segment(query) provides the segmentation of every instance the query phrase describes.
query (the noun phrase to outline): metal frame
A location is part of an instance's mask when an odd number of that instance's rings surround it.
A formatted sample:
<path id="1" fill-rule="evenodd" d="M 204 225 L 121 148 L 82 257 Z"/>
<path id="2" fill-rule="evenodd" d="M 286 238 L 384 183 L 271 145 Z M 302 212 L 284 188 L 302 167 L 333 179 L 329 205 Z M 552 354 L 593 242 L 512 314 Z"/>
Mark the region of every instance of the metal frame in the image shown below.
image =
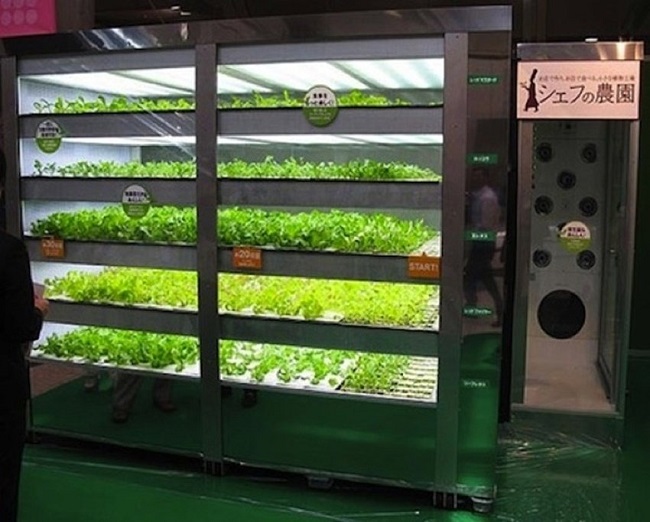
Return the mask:
<path id="1" fill-rule="evenodd" d="M 197 269 L 199 284 L 199 343 L 201 354 L 201 366 L 202 384 L 201 388 L 202 420 L 202 436 L 205 459 L 209 462 L 217 463 L 222 461 L 222 430 L 220 368 L 218 343 L 222 332 L 221 321 L 214 316 L 218 306 L 218 287 L 217 276 L 219 268 L 217 252 L 217 213 L 216 142 L 215 137 L 220 130 L 214 109 L 217 99 L 216 73 L 217 63 L 217 51 L 213 45 L 198 45 L 196 51 L 196 86 L 197 178 L 196 183 L 198 255 Z"/>
<path id="2" fill-rule="evenodd" d="M 440 419 L 446 420 L 437 424 L 437 447 L 436 458 L 437 482 L 445 489 L 452 491 L 457 487 L 457 460 L 460 400 L 459 400 L 460 363 L 462 339 L 463 277 L 463 245 L 459 238 L 464 238 L 465 222 L 464 216 L 467 125 L 467 88 L 469 44 L 467 33 L 447 33 L 445 37 L 446 54 L 445 67 L 445 87 L 444 100 L 448 114 L 454 114 L 454 118 L 445 118 L 444 138 L 447 144 L 444 153 L 444 165 L 443 218 L 442 229 L 443 247 L 440 310 L 440 339 L 438 405 Z"/>
<path id="3" fill-rule="evenodd" d="M 281 53 L 293 43 L 354 39 L 360 44 L 350 57 L 379 39 L 444 37 L 444 50 L 438 47 L 431 50 L 445 54 L 444 162 L 443 219 L 444 256 L 442 262 L 441 327 L 439 338 L 430 332 L 408 332 L 339 325 L 302 325 L 302 335 L 318 345 L 333 334 L 341 346 L 371 345 L 382 339 L 383 351 L 404 353 L 404 334 L 419 340 L 408 345 L 413 353 L 440 357 L 439 412 L 441 420 L 437 425 L 435 488 L 454 496 L 464 491 L 458 484 L 457 460 L 460 406 L 459 389 L 462 336 L 465 172 L 467 155 L 468 35 L 472 33 L 511 32 L 511 7 L 476 7 L 334 14 L 204 22 L 186 24 L 89 31 L 43 38 L 19 38 L 6 42 L 5 52 L 22 57 L 42 57 L 79 52 L 88 53 L 102 68 L 108 67 L 113 56 L 128 57 L 133 50 L 143 52 L 166 48 L 195 49 L 197 116 L 170 114 L 163 118 L 171 136 L 196 132 L 197 159 L 196 202 L 198 209 L 198 243 L 195 254 L 199 279 L 199 313 L 164 312 L 159 310 L 118 311 L 106 306 L 65 304 L 53 305 L 53 319 L 75 320 L 83 309 L 84 319 L 125 327 L 129 325 L 199 335 L 201 358 L 204 457 L 209 466 L 222 463 L 221 400 L 217 345 L 221 335 L 250 338 L 250 329 L 259 329 L 260 337 L 276 330 L 275 339 L 290 343 L 285 320 L 232 318 L 224 315 L 216 317 L 218 269 L 224 269 L 224 252 L 216 252 L 216 203 L 249 197 L 258 202 L 256 191 L 249 195 L 232 180 L 216 181 L 216 135 L 249 131 L 254 127 L 259 132 L 278 132 L 277 119 L 216 112 L 216 65 L 237 56 L 243 45 L 275 45 L 272 51 Z M 432 132 L 443 128 L 442 109 L 416 111 L 398 110 L 404 117 L 396 120 L 403 132 Z M 342 114 L 327 132 L 336 132 L 345 127 L 350 132 L 376 130 L 375 109 L 358 109 L 353 115 Z M 16 60 L 12 57 L 3 59 L 3 93 L 5 106 L 16 107 Z M 12 230 L 19 231 L 19 191 L 17 183 L 10 187 Z M 71 136 L 81 131 L 93 117 L 64 116 L 66 130 Z M 5 119 L 5 135 L 10 143 L 18 143 L 18 122 L 14 113 Z M 101 119 L 117 129 L 136 121 L 120 114 Z M 21 117 L 20 135 L 32 135 L 36 117 Z M 287 111 L 298 132 L 309 130 L 301 116 Z M 42 190 L 33 186 L 38 180 L 27 180 L 24 192 L 41 198 Z M 10 171 L 18 172 L 17 150 L 9 159 Z M 365 191 L 361 188 L 348 201 L 360 202 Z M 64 191 L 63 181 L 45 181 Z M 414 196 L 399 195 L 392 201 L 413 200 Z M 74 62 L 63 58 L 64 69 L 74 68 Z M 190 201 L 189 193 L 184 189 L 178 200 Z M 147 135 L 151 126 L 142 123 L 138 128 Z M 321 203 L 332 200 L 318 196 L 310 201 Z M 73 247 L 80 257 L 85 254 L 81 245 Z M 23 71 L 35 72 L 28 59 Z M 137 56 L 125 66 L 134 67 L 138 62 Z M 438 188 L 428 184 L 427 188 L 439 195 Z M 434 201 L 418 200 L 417 207 Z M 424 186 L 410 185 L 407 192 Z M 190 257 L 180 264 L 187 267 Z"/>
<path id="4" fill-rule="evenodd" d="M 18 124 L 14 113 L 7 114 L 3 113 L 2 124 L 3 148 L 6 164 L 7 173 L 4 192 L 5 202 L 7 231 L 19 237 L 22 233 L 22 228 L 20 186 L 18 175 Z M 11 57 L 2 60 L 0 67 L 0 79 L 2 91 L 2 107 L 17 107 L 18 100 L 16 79 L 16 57 Z"/>
<path id="5" fill-rule="evenodd" d="M 629 346 L 632 304 L 634 261 L 636 222 L 638 183 L 636 173 L 638 172 L 639 154 L 640 120 L 630 123 L 630 146 L 628 158 L 627 194 L 626 207 L 626 220 L 624 226 L 624 236 L 622 242 L 624 250 L 627 254 L 625 264 L 618 267 L 623 274 L 623 279 L 626 283 L 624 290 L 625 300 L 623 309 L 620 314 L 622 321 L 622 335 L 618 374 L 619 383 L 617 400 L 617 409 L 623 416 L 625 409 L 625 404 L 627 376 L 627 362 L 629 355 Z"/>
<path id="6" fill-rule="evenodd" d="M 621 443 L 621 427 L 607 427 L 607 422 L 619 423 L 624 411 L 626 367 L 628 348 L 631 306 L 634 241 L 635 236 L 637 184 L 636 177 L 638 159 L 639 121 L 630 121 L 627 182 L 625 230 L 622 244 L 627 253 L 625 264 L 619 268 L 623 273 L 626 284 L 624 306 L 620 313 L 622 320 L 622 348 L 619 354 L 619 362 L 615 379 L 622 383 L 615 398 L 615 413 L 591 413 L 564 411 L 539 410 L 540 414 L 551 420 L 554 413 L 563 416 L 577 416 L 575 422 L 557 421 L 564 426 L 570 425 L 572 431 L 579 432 L 588 429 L 587 424 L 581 424 L 580 417 L 600 418 L 599 432 L 606 433 L 606 440 Z M 513 337 L 514 350 L 513 365 L 512 400 L 517 410 L 532 418 L 537 410 L 523 405 L 525 387 L 528 290 L 528 276 L 530 268 L 530 239 L 528 234 L 531 224 L 531 183 L 527 176 L 532 170 L 532 155 L 519 153 L 518 176 L 517 240 Z M 644 60 L 643 44 L 639 42 L 611 42 L 589 43 L 577 42 L 570 43 L 518 44 L 517 49 L 517 59 L 530 61 L 615 60 Z M 534 122 L 520 121 L 518 127 L 519 151 L 532 151 Z"/>
<path id="7" fill-rule="evenodd" d="M 353 183 L 333 180 L 322 181 L 296 180 L 252 180 L 219 178 L 219 203 L 223 205 L 261 205 L 275 206 L 373 208 L 381 201 L 382 208 L 408 208 L 416 210 L 424 210 L 439 207 L 442 200 L 440 183 L 431 181 L 393 182 L 389 181 L 376 183 L 359 181 Z M 110 202 L 119 201 L 124 187 L 134 183 L 144 185 L 151 194 L 156 203 L 184 206 L 195 205 L 195 180 L 191 179 L 95 178 L 82 179 L 31 176 L 22 178 L 20 184 L 23 200 Z"/>
<path id="8" fill-rule="evenodd" d="M 484 6 L 486 7 L 373 11 L 296 16 L 222 20 L 166 25 L 126 27 L 118 29 L 100 29 L 34 38 L 29 37 L 15 38 L 4 42 L 6 55 L 33 56 L 62 55 L 77 52 L 92 52 L 102 53 L 169 48 L 186 48 L 201 44 L 282 43 L 294 41 L 315 41 L 323 39 L 357 38 L 361 39 L 374 38 L 378 39 L 440 35 L 447 33 L 511 31 L 511 8 L 506 6 Z"/>

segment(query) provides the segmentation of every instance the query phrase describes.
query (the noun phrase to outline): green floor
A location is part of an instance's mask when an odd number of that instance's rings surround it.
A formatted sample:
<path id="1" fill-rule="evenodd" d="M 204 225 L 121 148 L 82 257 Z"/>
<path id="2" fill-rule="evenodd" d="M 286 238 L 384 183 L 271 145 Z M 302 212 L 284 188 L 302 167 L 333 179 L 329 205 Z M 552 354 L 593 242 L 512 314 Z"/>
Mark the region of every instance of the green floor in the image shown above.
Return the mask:
<path id="1" fill-rule="evenodd" d="M 21 504 L 21 522 L 184 521 L 291 521 L 314 520 L 345 521 L 471 521 L 476 520 L 549 522 L 632 521 L 650 521 L 650 414 L 646 400 L 650 395 L 649 360 L 635 360 L 631 366 L 626 449 L 622 453 L 559 437 L 551 440 L 536 433 L 506 430 L 502 438 L 498 469 L 499 493 L 494 514 L 488 517 L 461 512 L 443 512 L 427 507 L 427 497 L 397 491 L 357 486 L 341 486 L 332 491 L 309 490 L 300 479 L 263 476 L 232 476 L 217 478 L 161 461 L 155 464 L 121 454 L 99 455 L 88 450 L 55 448 L 42 445 L 29 446 L 25 459 Z"/>
<path id="2" fill-rule="evenodd" d="M 179 453 L 197 455 L 201 455 L 201 428 L 199 390 L 200 383 L 196 381 L 177 381 L 173 383 L 173 398 L 178 409 L 172 414 L 163 413 L 152 406 L 152 378 L 144 378 L 135 400 L 128 423 L 116 424 L 111 421 L 112 401 L 112 386 L 110 380 L 106 375 L 102 375 L 98 390 L 87 394 L 83 389 L 83 379 L 74 380 L 33 399 L 32 404 L 32 419 L 35 430 L 47 430 L 82 437 L 91 436 L 94 440 L 117 441 L 124 446 L 143 447 L 161 451 L 168 448 Z"/>

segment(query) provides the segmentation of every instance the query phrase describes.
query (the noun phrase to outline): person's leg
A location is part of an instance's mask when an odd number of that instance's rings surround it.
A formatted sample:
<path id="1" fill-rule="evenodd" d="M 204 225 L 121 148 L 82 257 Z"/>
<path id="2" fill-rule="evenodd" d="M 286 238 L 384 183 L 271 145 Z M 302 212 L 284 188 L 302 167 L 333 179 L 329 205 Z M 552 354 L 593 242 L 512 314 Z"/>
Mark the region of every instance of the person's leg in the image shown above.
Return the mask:
<path id="1" fill-rule="evenodd" d="M 478 299 L 478 283 L 481 276 L 482 264 L 481 253 L 476 243 L 474 243 L 468 248 L 470 249 L 464 271 L 464 276 L 463 287 L 466 306 L 476 306 Z"/>
<path id="2" fill-rule="evenodd" d="M 492 261 L 496 250 L 494 244 L 487 242 L 481 245 L 477 271 L 478 275 L 478 279 L 482 284 L 490 297 L 492 298 L 494 305 L 494 312 L 496 317 L 493 323 L 494 327 L 500 325 L 503 317 L 503 299 L 498 287 L 494 274 L 494 269 L 492 265 Z"/>
<path id="3" fill-rule="evenodd" d="M 17 522 L 19 484 L 23 451 L 26 435 L 26 404 L 23 400 L 11 407 L 0 409 L 0 522 Z"/>
<path id="4" fill-rule="evenodd" d="M 126 373 L 119 373 L 116 378 L 114 387 L 113 400 L 113 420 L 116 422 L 125 422 L 128 418 L 139 389 L 141 385 L 142 378 L 138 375 Z"/>
<path id="5" fill-rule="evenodd" d="M 87 392 L 92 392 L 97 391 L 99 385 L 100 377 L 99 370 L 92 369 L 87 371 L 84 381 L 84 390 Z"/>
<path id="6" fill-rule="evenodd" d="M 494 312 L 496 316 L 492 326 L 500 326 L 502 322 L 503 318 L 503 300 L 497 284 L 495 279 L 491 274 L 484 278 L 482 282 L 486 290 L 493 300 L 495 308 Z"/>
<path id="7" fill-rule="evenodd" d="M 173 382 L 171 379 L 163 378 L 155 378 L 153 386 L 153 397 L 154 405 L 161 410 L 167 412 L 175 411 L 176 407 L 172 399 L 172 390 Z"/>

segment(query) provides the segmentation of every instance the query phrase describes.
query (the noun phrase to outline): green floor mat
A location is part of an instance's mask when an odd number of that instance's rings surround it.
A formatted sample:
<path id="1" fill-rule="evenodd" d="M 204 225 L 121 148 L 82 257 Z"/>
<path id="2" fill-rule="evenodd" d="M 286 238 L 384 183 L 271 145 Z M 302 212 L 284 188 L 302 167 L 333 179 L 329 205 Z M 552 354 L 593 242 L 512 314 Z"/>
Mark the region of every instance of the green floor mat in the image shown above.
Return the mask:
<path id="1" fill-rule="evenodd" d="M 75 436 L 87 439 L 110 442 L 126 446 L 133 446 L 156 450 L 201 454 L 200 385 L 198 381 L 174 381 L 173 397 L 178 410 L 170 413 L 161 412 L 153 406 L 152 393 L 153 378 L 145 377 L 128 420 L 125 424 L 117 424 L 111 421 L 112 387 L 111 379 L 103 377 L 98 390 L 91 392 L 85 392 L 82 378 L 69 382 L 33 399 L 32 404 L 33 431 Z"/>

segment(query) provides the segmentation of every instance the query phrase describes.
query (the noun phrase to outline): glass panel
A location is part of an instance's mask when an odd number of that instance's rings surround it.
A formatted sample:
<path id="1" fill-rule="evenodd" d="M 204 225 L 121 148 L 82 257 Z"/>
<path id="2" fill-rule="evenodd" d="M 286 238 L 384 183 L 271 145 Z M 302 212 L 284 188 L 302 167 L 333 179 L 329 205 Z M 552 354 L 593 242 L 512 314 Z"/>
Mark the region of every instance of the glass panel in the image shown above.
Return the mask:
<path id="1" fill-rule="evenodd" d="M 387 346 L 351 346 L 348 373 L 332 393 L 360 393 L 413 400 L 436 400 L 437 358 L 408 356 L 410 331 L 413 327 L 431 330 L 431 356 L 435 355 L 439 292 L 436 281 L 408 279 L 408 255 L 440 256 L 440 204 L 416 205 L 407 192 L 414 183 L 421 184 L 421 192 L 431 194 L 431 202 L 439 202 L 443 143 L 442 130 L 403 132 L 414 113 L 395 112 L 404 109 L 437 111 L 442 99 L 444 59 L 421 57 L 421 50 L 408 57 L 412 41 L 396 41 L 390 55 L 382 54 L 385 44 L 362 58 L 348 59 L 337 54 L 346 47 L 339 42 L 271 50 L 287 60 L 268 61 L 265 46 L 221 50 L 221 56 L 229 56 L 228 63 L 219 63 L 216 81 L 221 112 L 231 114 L 240 109 L 260 109 L 259 118 L 279 108 L 303 108 L 307 92 L 317 86 L 326 86 L 335 94 L 339 112 L 332 125 L 312 126 L 304 116 L 294 120 L 295 111 L 278 111 L 271 130 L 261 133 L 253 117 L 248 129 L 231 132 L 226 118 L 221 119 L 217 141 L 218 175 L 221 181 L 238 182 L 239 203 L 255 181 L 284 180 L 275 192 L 249 208 L 235 208 L 222 188 L 219 217 L 238 211 L 242 226 L 231 235 L 220 234 L 220 243 L 261 248 L 262 260 L 272 252 L 291 250 L 305 256 L 302 265 L 285 263 L 287 273 L 295 266 L 306 278 L 277 278 L 263 266 L 260 271 L 248 270 L 250 282 L 237 287 L 249 301 L 253 291 L 261 294 L 278 283 L 273 295 L 279 303 L 288 291 L 293 303 L 308 302 L 309 319 L 386 327 L 402 332 L 401 355 L 380 353 L 393 350 Z M 328 185 L 319 185 L 321 199 L 326 200 L 328 192 L 339 195 L 326 206 L 314 206 L 302 200 L 302 183 L 327 180 Z M 310 272 L 311 256 L 318 252 L 331 252 L 332 258 L 317 263 L 345 267 L 338 273 L 320 265 L 337 279 L 325 280 Z M 390 260 L 398 256 L 403 267 L 394 281 L 382 277 L 381 261 L 369 269 L 371 258 Z M 370 110 L 350 125 L 347 118 L 359 106 Z M 310 357 L 309 344 L 295 342 L 303 356 Z M 363 202 L 354 196 L 360 183 L 366 183 Z M 383 376 L 383 371 L 398 369 L 398 380 Z M 270 372 L 285 372 L 282 360 Z M 220 274 L 220 288 L 232 275 Z M 256 305 L 249 306 L 254 314 L 265 313 Z M 243 345 L 234 343 L 234 350 L 247 353 Z M 350 297 L 356 304 L 348 310 L 345 304 Z M 339 346 L 331 344 L 332 354 L 340 353 Z M 386 201 L 389 192 L 395 196 L 388 207 Z M 272 354 L 275 348 L 260 348 Z M 349 41 L 348 53 L 356 43 Z M 409 388 L 415 395 L 403 394 Z M 344 344 L 355 344 L 349 337 Z"/>
<path id="2" fill-rule="evenodd" d="M 529 304 L 525 404 L 553 410 L 584 411 L 612 411 L 614 407 L 611 401 L 620 347 L 618 280 L 617 256 L 621 253 L 620 246 L 625 197 L 624 190 L 627 165 L 621 163 L 626 147 L 626 133 L 619 124 L 603 121 L 551 121 L 535 124 L 533 159 L 534 182 L 532 196 Z"/>
<path id="3" fill-rule="evenodd" d="M 52 73 L 56 62 L 41 61 L 46 74 L 38 74 L 36 64 L 31 62 L 29 75 L 18 78 L 22 136 L 20 142 L 20 169 L 26 195 L 23 204 L 23 223 L 33 265 L 34 281 L 45 285 L 45 291 L 52 304 L 52 313 L 31 353 L 34 428 L 127 444 L 199 454 L 201 450 L 200 429 L 199 351 L 197 338 L 176 320 L 151 322 L 136 307 L 173 294 L 171 306 L 184 307 L 196 302 L 196 286 L 184 287 L 183 302 L 178 302 L 180 290 L 172 290 L 172 271 L 155 271 L 155 267 L 185 267 L 185 271 L 173 271 L 182 278 L 196 278 L 190 258 L 196 241 L 195 208 L 173 203 L 175 196 L 150 178 L 195 178 L 194 130 L 188 123 L 185 136 L 166 120 L 170 108 L 193 108 L 194 68 L 191 62 L 184 67 L 153 68 L 145 56 L 140 68 L 93 71 L 83 65 L 84 57 L 77 57 L 80 72 Z M 88 178 L 115 178 L 126 178 L 117 184 L 93 185 Z M 32 112 L 44 114 L 34 133 L 27 132 Z M 120 271 L 139 270 L 140 277 L 125 284 Z M 63 240 L 63 251 L 55 252 L 54 241 L 45 252 L 41 241 Z M 124 112 L 118 122 L 110 123 L 102 112 Z M 93 287 L 90 280 L 105 275 L 105 287 Z M 114 308 L 97 310 L 97 305 L 113 300 Z M 76 124 L 67 119 L 70 114 L 84 115 Z M 146 242 L 159 250 L 140 250 Z M 154 295 L 152 273 L 160 290 Z M 161 200 L 173 200 L 171 205 L 157 206 Z M 46 190 L 39 184 L 57 181 Z M 130 112 L 147 112 L 145 119 Z M 180 99 L 187 100 L 179 107 L 173 107 Z M 155 231 L 168 230 L 165 238 Z"/>

